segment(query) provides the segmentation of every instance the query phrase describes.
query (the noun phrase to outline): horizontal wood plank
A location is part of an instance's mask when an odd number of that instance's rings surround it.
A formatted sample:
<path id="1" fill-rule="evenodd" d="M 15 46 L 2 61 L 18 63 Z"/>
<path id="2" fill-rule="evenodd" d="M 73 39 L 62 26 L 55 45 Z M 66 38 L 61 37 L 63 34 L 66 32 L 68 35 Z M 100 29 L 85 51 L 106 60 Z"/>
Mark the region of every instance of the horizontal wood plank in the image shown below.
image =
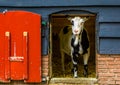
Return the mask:
<path id="1" fill-rule="evenodd" d="M 120 38 L 116 39 L 117 38 L 100 38 L 100 44 L 99 42 L 100 46 L 100 49 L 99 50 L 100 54 L 120 54 Z"/>
<path id="2" fill-rule="evenodd" d="M 99 37 L 120 37 L 120 23 L 102 23 L 100 24 Z"/>

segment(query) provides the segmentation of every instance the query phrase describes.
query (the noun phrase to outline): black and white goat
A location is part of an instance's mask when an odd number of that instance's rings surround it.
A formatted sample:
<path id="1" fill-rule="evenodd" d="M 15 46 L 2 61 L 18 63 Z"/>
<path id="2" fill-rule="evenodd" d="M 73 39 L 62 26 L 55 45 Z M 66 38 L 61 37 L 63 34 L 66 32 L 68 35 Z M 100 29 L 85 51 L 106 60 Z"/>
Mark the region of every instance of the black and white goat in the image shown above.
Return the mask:
<path id="1" fill-rule="evenodd" d="M 61 61 L 62 65 L 62 70 L 65 71 L 64 66 L 64 59 L 65 53 L 71 56 L 72 61 L 73 65 L 73 74 L 75 78 L 79 76 L 77 75 L 78 67 L 78 58 L 80 55 L 83 56 L 84 64 L 84 76 L 88 76 L 88 61 L 90 53 L 90 49 L 89 42 L 86 30 L 84 28 L 84 24 L 86 20 L 88 20 L 85 16 L 84 18 L 78 17 L 73 17 L 75 18 L 71 18 L 67 19 L 70 20 L 72 24 L 72 26 L 67 26 L 62 29 L 61 30 L 59 34 L 60 42 L 60 48 L 61 56 L 62 60 L 61 58 L 62 63 Z"/>

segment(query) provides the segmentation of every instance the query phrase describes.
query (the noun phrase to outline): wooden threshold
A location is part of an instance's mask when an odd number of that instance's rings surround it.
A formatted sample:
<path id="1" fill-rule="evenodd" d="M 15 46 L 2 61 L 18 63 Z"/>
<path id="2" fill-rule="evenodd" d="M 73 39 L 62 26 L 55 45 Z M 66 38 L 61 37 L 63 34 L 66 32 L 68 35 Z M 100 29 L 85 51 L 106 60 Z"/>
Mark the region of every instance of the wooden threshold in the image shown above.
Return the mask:
<path id="1" fill-rule="evenodd" d="M 80 84 L 83 85 L 81 84 L 86 85 L 97 85 L 97 79 L 95 78 L 51 78 L 51 79 L 49 83 L 50 85 L 55 84 L 60 84 L 60 83 L 64 85 L 65 83 L 65 85 L 68 84 L 74 84 L 72 85 L 76 84 Z"/>

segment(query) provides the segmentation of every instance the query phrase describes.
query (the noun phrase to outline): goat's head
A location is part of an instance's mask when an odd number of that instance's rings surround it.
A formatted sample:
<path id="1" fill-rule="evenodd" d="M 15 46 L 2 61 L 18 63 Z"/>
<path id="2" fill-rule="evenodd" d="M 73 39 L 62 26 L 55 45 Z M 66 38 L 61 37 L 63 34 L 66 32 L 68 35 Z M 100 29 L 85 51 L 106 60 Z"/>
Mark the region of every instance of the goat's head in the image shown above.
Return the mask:
<path id="1" fill-rule="evenodd" d="M 82 33 L 84 26 L 85 21 L 89 19 L 85 17 L 83 18 L 79 17 L 75 17 L 73 18 L 68 18 L 68 20 L 70 20 L 72 24 L 72 33 L 75 35 L 83 34 Z"/>

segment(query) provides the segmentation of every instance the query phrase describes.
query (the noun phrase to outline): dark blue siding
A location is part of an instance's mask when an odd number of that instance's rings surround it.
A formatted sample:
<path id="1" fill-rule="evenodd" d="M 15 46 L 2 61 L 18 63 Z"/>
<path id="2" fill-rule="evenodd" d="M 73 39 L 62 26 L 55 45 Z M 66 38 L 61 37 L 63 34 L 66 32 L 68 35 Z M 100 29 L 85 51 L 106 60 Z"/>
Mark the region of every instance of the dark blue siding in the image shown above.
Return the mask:
<path id="1" fill-rule="evenodd" d="M 23 7 L 24 5 L 24 7 L 28 6 L 26 7 L 31 6 L 29 7 L 34 6 L 34 7 L 39 6 L 44 7 L 49 6 L 47 7 L 52 6 L 109 6 L 120 5 L 120 0 L 90 0 L 92 1 L 88 0 L 68 0 L 70 1 L 66 0 L 58 0 L 60 1 L 56 0 L 46 0 L 48 1 L 42 0 L 16 0 L 18 1 L 14 0 L 0 0 L 0 6 L 19 6 L 17 7 L 22 6 Z"/>
<path id="2" fill-rule="evenodd" d="M 120 38 L 100 38 L 100 54 L 120 54 Z"/>
<path id="3" fill-rule="evenodd" d="M 108 38 L 106 37 L 110 38 L 109 37 L 113 38 L 117 37 L 115 38 L 120 38 L 120 23 L 102 23 L 100 24 L 99 37 L 105 37 Z"/>
<path id="4" fill-rule="evenodd" d="M 42 28 L 42 55 L 47 55 L 48 53 L 49 41 L 49 29 L 46 27 L 47 28 L 43 27 Z"/>
<path id="5" fill-rule="evenodd" d="M 108 23 L 100 23 L 99 34 L 99 53 L 104 54 L 120 54 L 120 23 L 112 22 Z"/>
<path id="6" fill-rule="evenodd" d="M 99 10 L 99 16 L 100 14 L 99 18 L 99 22 L 120 22 L 120 7 L 101 7 Z"/>

